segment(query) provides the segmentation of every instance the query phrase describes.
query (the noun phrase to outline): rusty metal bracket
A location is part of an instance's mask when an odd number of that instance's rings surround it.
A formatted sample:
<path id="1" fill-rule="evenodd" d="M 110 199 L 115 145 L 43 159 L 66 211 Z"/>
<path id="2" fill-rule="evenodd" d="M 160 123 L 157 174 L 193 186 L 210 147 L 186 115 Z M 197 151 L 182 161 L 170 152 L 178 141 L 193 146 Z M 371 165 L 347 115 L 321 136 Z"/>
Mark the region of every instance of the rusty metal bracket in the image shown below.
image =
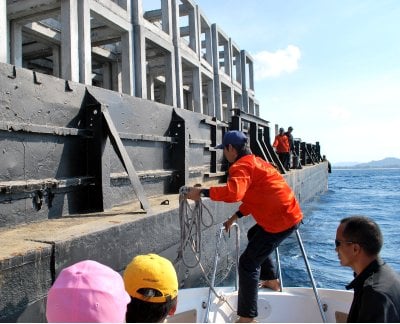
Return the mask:
<path id="1" fill-rule="evenodd" d="M 147 198 L 143 187 L 136 172 L 136 171 L 122 142 L 118 132 L 114 124 L 106 106 L 102 105 L 101 108 L 103 117 L 108 130 L 109 135 L 117 154 L 120 158 L 123 165 L 128 175 L 134 190 L 142 206 L 145 211 L 150 211 L 150 205 Z"/>

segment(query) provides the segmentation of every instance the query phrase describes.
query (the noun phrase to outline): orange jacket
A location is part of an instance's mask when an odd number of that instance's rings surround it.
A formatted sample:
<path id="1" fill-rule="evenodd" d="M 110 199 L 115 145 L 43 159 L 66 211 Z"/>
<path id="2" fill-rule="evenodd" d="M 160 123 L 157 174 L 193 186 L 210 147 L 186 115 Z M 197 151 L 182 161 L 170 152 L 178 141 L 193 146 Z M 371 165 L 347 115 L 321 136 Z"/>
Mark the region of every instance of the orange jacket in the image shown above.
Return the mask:
<path id="1" fill-rule="evenodd" d="M 246 155 L 235 162 L 229 169 L 229 177 L 226 185 L 218 187 L 211 187 L 209 192 L 211 200 L 229 202 L 236 202 L 243 201 L 238 210 L 245 216 L 252 214 L 255 220 L 265 231 L 275 233 L 281 232 L 290 228 L 300 222 L 303 216 L 300 207 L 293 192 L 281 174 L 271 165 L 260 158 L 253 155 Z"/>
<path id="2" fill-rule="evenodd" d="M 281 135 L 280 134 L 276 135 L 273 145 L 273 147 L 276 147 L 277 152 L 280 153 L 285 153 L 289 152 L 290 148 L 289 140 L 287 136 L 285 134 Z"/>

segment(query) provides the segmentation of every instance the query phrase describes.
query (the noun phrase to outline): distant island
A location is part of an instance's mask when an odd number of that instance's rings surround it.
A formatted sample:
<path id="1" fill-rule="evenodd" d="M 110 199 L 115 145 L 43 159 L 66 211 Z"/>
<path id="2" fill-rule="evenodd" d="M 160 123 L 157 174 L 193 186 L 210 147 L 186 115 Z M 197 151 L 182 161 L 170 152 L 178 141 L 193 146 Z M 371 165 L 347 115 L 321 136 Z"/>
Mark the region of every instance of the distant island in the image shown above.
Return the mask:
<path id="1" fill-rule="evenodd" d="M 360 168 L 400 168 L 400 158 L 389 157 L 381 160 L 368 162 L 367 163 L 347 162 L 337 163 L 332 165 L 333 168 L 343 169 Z"/>

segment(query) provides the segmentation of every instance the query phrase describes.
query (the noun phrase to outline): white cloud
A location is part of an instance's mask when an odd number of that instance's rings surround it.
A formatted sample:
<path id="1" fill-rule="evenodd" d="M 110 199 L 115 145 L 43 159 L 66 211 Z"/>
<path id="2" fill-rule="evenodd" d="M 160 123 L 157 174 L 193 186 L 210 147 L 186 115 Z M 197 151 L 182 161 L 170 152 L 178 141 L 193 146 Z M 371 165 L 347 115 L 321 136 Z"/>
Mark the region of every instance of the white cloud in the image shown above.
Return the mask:
<path id="1" fill-rule="evenodd" d="M 289 45 L 286 49 L 282 49 L 275 52 L 262 51 L 252 55 L 255 61 L 255 79 L 258 81 L 266 78 L 279 76 L 283 73 L 289 73 L 293 72 L 298 69 L 298 63 L 301 57 L 301 52 L 298 47 L 293 45 Z"/>

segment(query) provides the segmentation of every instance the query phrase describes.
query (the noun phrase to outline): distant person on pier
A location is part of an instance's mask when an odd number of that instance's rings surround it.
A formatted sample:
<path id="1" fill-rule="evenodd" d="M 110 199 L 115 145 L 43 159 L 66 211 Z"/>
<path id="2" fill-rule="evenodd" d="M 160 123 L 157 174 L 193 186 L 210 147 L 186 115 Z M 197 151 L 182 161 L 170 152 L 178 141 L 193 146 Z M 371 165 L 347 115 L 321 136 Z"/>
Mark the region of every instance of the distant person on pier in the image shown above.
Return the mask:
<path id="1" fill-rule="evenodd" d="M 244 133 L 235 130 L 225 133 L 222 143 L 215 148 L 222 149 L 225 157 L 231 165 L 229 169 L 229 176 L 225 186 L 216 186 L 208 189 L 195 187 L 188 188 L 187 198 L 199 201 L 202 195 L 216 201 L 221 201 L 229 203 L 241 202 L 239 208 L 228 220 L 223 223 L 227 232 L 235 221 L 244 216 L 252 215 L 257 223 L 247 233 L 248 245 L 240 257 L 239 264 L 239 285 L 237 313 L 239 317 L 238 322 L 254 322 L 258 314 L 257 304 L 259 281 L 261 287 L 279 291 L 280 287 L 276 269 L 271 258 L 271 254 L 279 244 L 293 232 L 298 227 L 303 216 L 302 212 L 293 192 L 281 174 L 269 163 L 260 158 L 253 155 L 247 144 L 248 140 Z"/>
<path id="2" fill-rule="evenodd" d="M 388 265 L 384 261 L 380 259 L 379 254 L 383 244 L 383 238 L 379 227 L 373 220 L 363 216 L 352 216 L 341 220 L 340 225 L 338 226 L 335 240 L 336 250 L 341 265 L 351 267 L 354 272 L 355 279 L 351 283 L 346 286 L 346 289 L 354 289 L 354 295 L 352 304 L 348 315 L 347 322 L 400 322 L 400 276 Z"/>
<path id="3" fill-rule="evenodd" d="M 131 297 L 131 301 L 128 305 L 127 309 L 126 318 L 126 323 L 142 322 L 153 323 L 162 322 L 170 315 L 174 314 L 177 306 L 178 284 L 177 274 L 173 265 L 168 259 L 155 254 L 149 254 L 136 256 L 126 268 L 123 275 L 126 289 Z"/>
<path id="4" fill-rule="evenodd" d="M 331 169 L 331 165 L 329 161 L 327 160 L 326 155 L 323 155 L 323 159 L 322 157 L 323 162 L 327 162 L 328 164 L 328 173 L 331 173 L 332 171 Z"/>
<path id="5" fill-rule="evenodd" d="M 294 166 L 292 160 L 293 160 L 291 156 L 296 155 L 295 150 L 294 139 L 292 134 L 293 128 L 294 127 L 290 126 L 289 125 L 288 130 L 285 134 L 287 136 L 289 144 L 289 150 L 288 163 L 288 167 L 291 168 L 295 168 L 298 166 Z"/>
<path id="6" fill-rule="evenodd" d="M 290 170 L 289 158 L 290 160 L 290 149 L 289 140 L 287 136 L 285 134 L 284 128 L 280 128 L 279 130 L 279 134 L 276 135 L 273 143 L 273 147 L 275 148 L 279 158 L 283 166 L 286 170 Z"/>
<path id="7" fill-rule="evenodd" d="M 121 323 L 125 321 L 125 315 L 130 298 L 125 289 L 124 283 L 120 274 L 107 266 L 91 260 L 85 260 L 77 263 L 62 270 L 49 291 L 47 299 L 46 314 L 47 321 L 50 323 L 113 323 Z"/>

